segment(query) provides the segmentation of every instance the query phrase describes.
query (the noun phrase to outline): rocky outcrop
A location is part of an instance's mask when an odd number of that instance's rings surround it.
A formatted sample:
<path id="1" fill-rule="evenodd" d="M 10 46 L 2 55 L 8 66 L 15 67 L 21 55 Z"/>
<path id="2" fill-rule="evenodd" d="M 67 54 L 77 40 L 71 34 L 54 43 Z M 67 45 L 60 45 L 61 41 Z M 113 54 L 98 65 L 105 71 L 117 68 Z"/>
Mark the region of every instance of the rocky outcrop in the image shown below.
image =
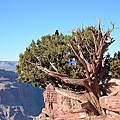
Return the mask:
<path id="1" fill-rule="evenodd" d="M 106 111 L 106 116 L 93 116 L 89 117 L 81 107 L 80 103 L 77 101 L 61 95 L 56 93 L 54 89 L 51 84 L 48 85 L 45 92 L 43 94 L 44 96 L 45 108 L 42 109 L 42 113 L 37 117 L 33 119 L 36 120 L 71 120 L 90 120 L 88 119 L 95 120 L 120 120 L 120 80 L 113 79 L 109 81 L 108 86 L 107 96 L 104 96 L 100 98 L 100 103 L 101 107 L 105 109 Z"/>
<path id="2" fill-rule="evenodd" d="M 106 116 L 92 116 L 91 119 L 94 120 L 120 120 L 120 80 L 116 79 L 111 79 L 108 83 L 108 85 L 107 96 L 100 97 L 100 99 L 99 99 L 101 107 L 105 109 L 106 111 Z"/>
<path id="3" fill-rule="evenodd" d="M 38 116 L 41 112 L 41 111 L 44 106 L 43 98 L 42 93 L 43 95 L 43 90 L 42 90 L 38 88 L 34 88 L 31 84 L 18 82 L 15 80 L 17 77 L 17 73 L 16 73 L 12 71 L 0 70 L 0 120 L 31 120 L 36 116 Z"/>
<path id="4" fill-rule="evenodd" d="M 100 98 L 100 104 L 102 108 L 106 109 L 107 118 L 106 119 L 110 118 L 108 119 L 110 120 L 114 120 L 112 119 L 119 120 L 120 120 L 120 80 L 114 79 L 113 79 L 109 81 L 108 85 L 108 89 L 107 94 L 109 96 L 104 96 Z"/>
<path id="5" fill-rule="evenodd" d="M 44 93 L 43 93 L 45 105 L 45 108 L 42 109 L 42 113 L 37 117 L 33 119 L 36 120 L 43 120 L 44 117 L 44 119 L 57 120 L 80 120 L 80 118 L 82 118 L 86 117 L 86 113 L 82 110 L 80 103 L 77 101 L 61 95 L 56 93 L 56 92 L 51 84 L 49 84 L 46 89 Z"/>

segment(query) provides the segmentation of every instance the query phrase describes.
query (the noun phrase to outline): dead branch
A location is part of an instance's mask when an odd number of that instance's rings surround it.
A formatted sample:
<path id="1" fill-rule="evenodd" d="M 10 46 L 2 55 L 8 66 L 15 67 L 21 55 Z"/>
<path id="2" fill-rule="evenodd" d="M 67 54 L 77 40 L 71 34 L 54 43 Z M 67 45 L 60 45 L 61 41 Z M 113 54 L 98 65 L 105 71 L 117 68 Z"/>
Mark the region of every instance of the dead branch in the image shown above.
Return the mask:
<path id="1" fill-rule="evenodd" d="M 89 64 L 85 59 L 81 51 L 79 51 L 80 55 L 80 57 L 78 54 L 75 50 L 71 42 L 69 42 L 69 44 L 71 48 L 76 56 L 83 64 L 86 70 L 86 77 L 89 77 L 90 65 Z"/>
<path id="2" fill-rule="evenodd" d="M 77 100 L 81 102 L 83 102 L 88 101 L 88 97 L 87 99 L 88 95 L 87 96 L 86 98 L 85 93 L 81 93 L 79 94 L 73 91 L 61 88 L 55 87 L 56 92 L 64 96 Z"/>
<path id="3" fill-rule="evenodd" d="M 90 92 L 91 90 L 88 84 L 89 78 L 81 79 L 75 79 L 69 78 L 69 76 L 65 74 L 61 74 L 57 72 L 51 71 L 48 69 L 38 65 L 35 66 L 39 69 L 37 70 L 40 70 L 53 77 L 56 77 L 60 79 L 66 83 L 72 84 L 76 85 L 83 86 L 89 90 Z"/>

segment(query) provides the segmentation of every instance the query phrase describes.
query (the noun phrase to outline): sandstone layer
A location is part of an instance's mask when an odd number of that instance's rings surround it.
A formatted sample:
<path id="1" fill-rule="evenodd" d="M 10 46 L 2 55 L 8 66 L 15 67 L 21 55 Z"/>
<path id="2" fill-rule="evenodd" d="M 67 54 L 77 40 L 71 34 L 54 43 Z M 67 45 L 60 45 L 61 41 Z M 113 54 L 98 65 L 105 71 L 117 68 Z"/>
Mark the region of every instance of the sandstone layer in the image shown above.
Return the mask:
<path id="1" fill-rule="evenodd" d="M 106 115 L 104 116 L 88 116 L 84 110 L 79 106 L 81 106 L 79 102 L 75 100 L 69 98 L 61 95 L 57 93 L 56 92 L 50 83 L 49 85 L 48 85 L 45 92 L 43 94 L 44 96 L 45 108 L 42 109 L 42 113 L 37 117 L 33 119 L 36 120 L 120 120 L 120 80 L 113 79 L 109 81 L 108 85 L 107 96 L 104 96 L 100 98 L 100 103 L 101 107 L 105 109 L 106 113 Z"/>

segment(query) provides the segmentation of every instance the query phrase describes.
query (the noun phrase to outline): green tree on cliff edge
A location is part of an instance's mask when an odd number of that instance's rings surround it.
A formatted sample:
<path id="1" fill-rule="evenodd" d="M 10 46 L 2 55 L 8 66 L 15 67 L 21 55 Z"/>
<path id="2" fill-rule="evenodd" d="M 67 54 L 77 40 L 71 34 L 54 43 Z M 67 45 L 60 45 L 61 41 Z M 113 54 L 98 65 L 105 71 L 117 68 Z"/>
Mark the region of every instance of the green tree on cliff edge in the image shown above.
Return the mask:
<path id="1" fill-rule="evenodd" d="M 111 64 L 110 69 L 112 77 L 116 78 L 120 78 L 120 52 L 119 50 L 117 54 L 115 51 L 114 56 L 115 57 L 111 58 Z"/>
<path id="2" fill-rule="evenodd" d="M 102 21 L 98 20 L 98 27 L 87 27 L 86 29 L 82 28 L 81 30 L 79 29 L 72 32 L 72 36 L 64 36 L 63 34 L 57 35 L 59 36 L 54 35 L 50 36 L 51 35 L 42 36 L 41 40 L 37 40 L 37 42 L 33 41 L 32 42 L 26 49 L 25 52 L 20 54 L 20 65 L 17 66 L 17 70 L 19 77 L 18 79 L 23 81 L 24 82 L 33 83 L 34 87 L 35 86 L 39 85 L 40 87 L 45 88 L 48 83 L 51 83 L 54 87 L 56 91 L 57 92 L 63 95 L 71 98 L 76 100 L 80 102 L 82 107 L 88 111 L 93 113 L 97 115 L 103 115 L 104 111 L 99 104 L 99 98 L 100 96 L 105 94 L 105 89 L 103 93 L 102 87 L 104 87 L 99 83 L 104 83 L 108 69 L 107 57 L 104 57 L 104 53 L 108 48 L 110 44 L 114 42 L 113 38 L 110 37 L 111 32 L 114 30 L 114 24 L 111 23 L 112 27 L 112 28 L 105 32 L 101 29 L 101 25 L 100 27 L 101 22 Z"/>

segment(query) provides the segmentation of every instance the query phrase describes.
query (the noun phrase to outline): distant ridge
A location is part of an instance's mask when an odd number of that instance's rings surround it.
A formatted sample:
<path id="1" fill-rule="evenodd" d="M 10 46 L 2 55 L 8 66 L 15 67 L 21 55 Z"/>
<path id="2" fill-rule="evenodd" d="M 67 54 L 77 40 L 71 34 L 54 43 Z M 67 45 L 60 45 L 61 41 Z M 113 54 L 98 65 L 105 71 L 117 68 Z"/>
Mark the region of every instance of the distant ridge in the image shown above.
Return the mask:
<path id="1" fill-rule="evenodd" d="M 39 87 L 34 88 L 31 84 L 25 83 L 24 84 L 20 81 L 21 82 L 17 82 L 16 79 L 18 76 L 19 75 L 15 72 L 14 71 L 16 67 L 16 65 L 20 62 L 14 61 L 0 61 L 0 120 L 33 120 L 34 116 L 38 116 L 41 112 L 43 107 L 44 107 L 44 100 L 42 95 L 44 90 L 39 88 Z M 13 71 L 10 71 L 11 70 Z"/>
<path id="2" fill-rule="evenodd" d="M 19 63 L 18 61 L 0 61 L 0 69 L 3 69 L 9 71 L 16 71 L 16 65 L 20 64 Z"/>

